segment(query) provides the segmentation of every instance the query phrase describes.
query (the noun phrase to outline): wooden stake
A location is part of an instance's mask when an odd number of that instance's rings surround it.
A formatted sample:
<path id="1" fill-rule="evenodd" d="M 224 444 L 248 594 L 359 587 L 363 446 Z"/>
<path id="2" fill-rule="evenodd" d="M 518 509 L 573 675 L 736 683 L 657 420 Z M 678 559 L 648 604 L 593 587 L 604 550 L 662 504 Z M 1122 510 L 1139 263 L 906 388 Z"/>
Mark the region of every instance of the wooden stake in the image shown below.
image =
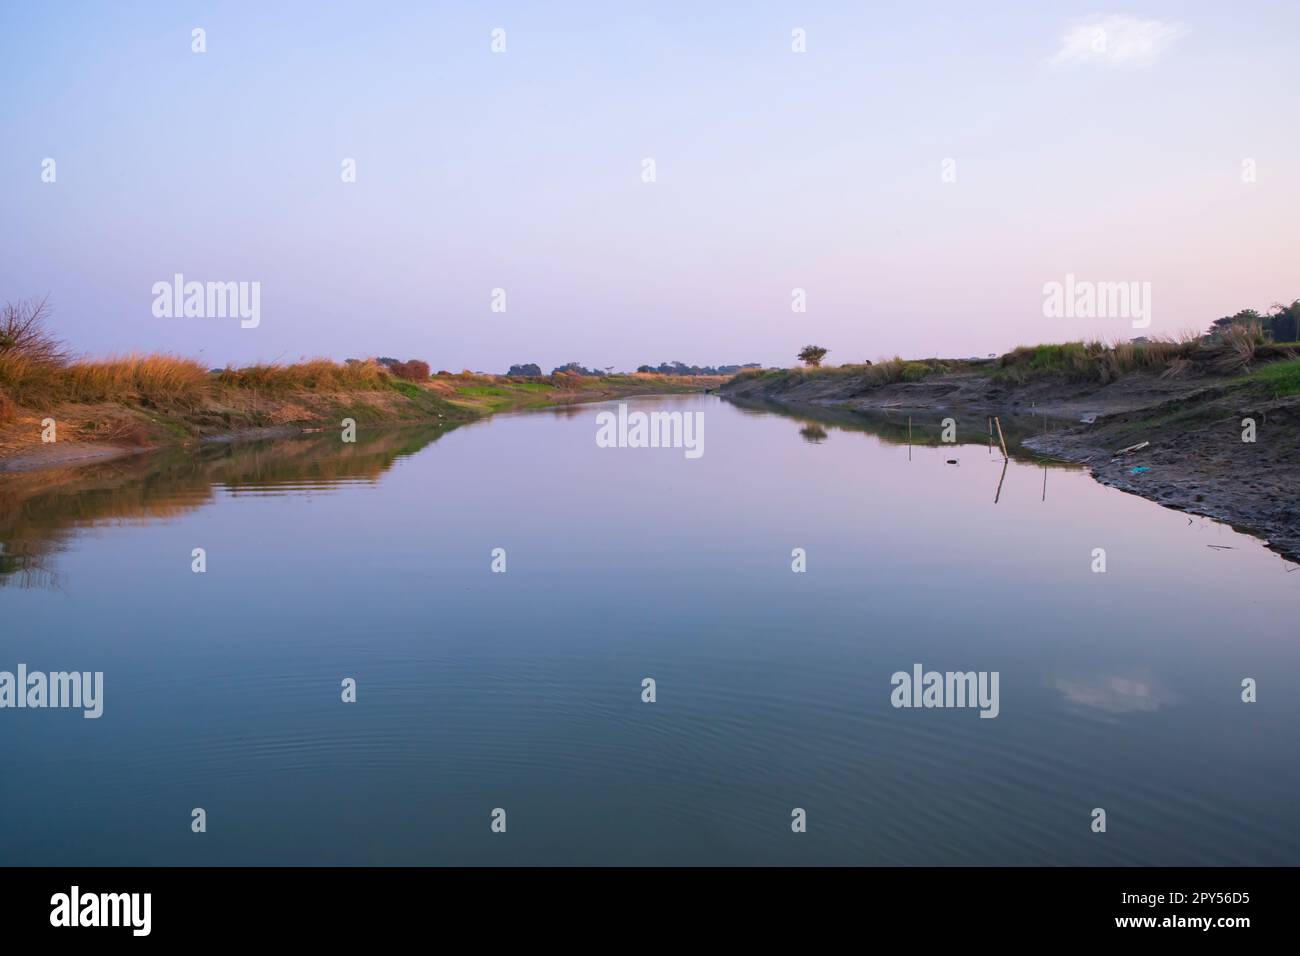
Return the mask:
<path id="1" fill-rule="evenodd" d="M 999 439 L 1004 456 L 1004 460 L 1009 460 L 1009 456 L 1000 424 L 1000 420 L 998 417 L 994 417 L 994 421 L 996 425 Z"/>

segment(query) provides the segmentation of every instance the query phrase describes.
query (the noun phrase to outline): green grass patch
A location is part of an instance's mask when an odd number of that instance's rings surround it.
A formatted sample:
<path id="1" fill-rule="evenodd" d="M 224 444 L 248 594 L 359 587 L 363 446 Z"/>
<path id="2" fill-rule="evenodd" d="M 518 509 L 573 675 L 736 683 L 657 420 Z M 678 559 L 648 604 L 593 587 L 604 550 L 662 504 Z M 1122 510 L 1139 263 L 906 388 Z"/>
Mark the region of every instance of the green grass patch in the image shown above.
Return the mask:
<path id="1" fill-rule="evenodd" d="M 425 394 L 424 390 L 414 383 L 394 378 L 390 380 L 390 387 L 394 390 L 404 395 L 409 398 L 422 398 Z"/>
<path id="2" fill-rule="evenodd" d="M 1264 366 L 1243 378 L 1243 382 L 1261 384 L 1276 398 L 1300 393 L 1300 359 L 1285 361 L 1279 361 Z"/>

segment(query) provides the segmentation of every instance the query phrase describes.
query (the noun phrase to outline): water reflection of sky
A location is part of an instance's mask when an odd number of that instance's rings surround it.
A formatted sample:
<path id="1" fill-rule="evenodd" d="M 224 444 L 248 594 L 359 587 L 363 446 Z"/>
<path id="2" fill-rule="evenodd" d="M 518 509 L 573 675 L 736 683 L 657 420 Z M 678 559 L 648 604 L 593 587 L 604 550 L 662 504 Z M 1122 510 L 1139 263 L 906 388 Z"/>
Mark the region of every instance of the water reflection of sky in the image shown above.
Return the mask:
<path id="1" fill-rule="evenodd" d="M 105 671 L 105 716 L 93 722 L 27 711 L 0 715 L 18 731 L 0 735 L 0 820 L 0 858 L 17 862 L 212 863 L 1300 863 L 1300 836 L 1291 824 L 1300 782 L 1300 701 L 1279 689 L 1300 684 L 1300 644 L 1293 640 L 1300 577 L 1255 539 L 1096 484 L 1080 469 L 1048 469 L 1020 459 L 1006 466 L 981 443 L 983 422 L 959 422 L 960 448 L 926 444 L 937 423 L 892 424 L 855 428 L 850 420 L 739 409 L 707 395 L 637 400 L 637 407 L 704 412 L 705 455 L 692 461 L 678 449 L 597 448 L 596 405 L 498 417 L 432 437 L 363 434 L 357 448 L 296 442 L 150 466 L 121 463 L 115 479 L 0 500 L 0 537 L 57 572 L 59 587 L 0 588 L 0 646 L 9 665 Z M 890 707 L 890 674 L 913 667 L 1000 672 L 1000 716 Z M 223 840 L 194 845 L 184 824 L 199 799 L 226 829 Z M 511 841 L 484 844 L 477 836 L 483 807 L 511 806 Z M 814 824 L 801 842 L 787 840 L 790 806 L 807 806 Z M 1112 831 L 1090 842 L 1087 810 L 1106 806 Z M 343 675 L 359 680 L 355 710 L 337 703 Z M 1260 679 L 1259 703 L 1240 702 L 1242 678 Z M 207 548 L 208 573 L 189 572 L 193 547 Z M 658 680 L 658 703 L 640 704 L 643 677 Z M 508 574 L 488 571 L 495 547 L 508 550 Z M 790 573 L 793 548 L 807 551 L 807 573 Z M 1094 548 L 1107 548 L 1107 573 L 1091 573 Z"/>

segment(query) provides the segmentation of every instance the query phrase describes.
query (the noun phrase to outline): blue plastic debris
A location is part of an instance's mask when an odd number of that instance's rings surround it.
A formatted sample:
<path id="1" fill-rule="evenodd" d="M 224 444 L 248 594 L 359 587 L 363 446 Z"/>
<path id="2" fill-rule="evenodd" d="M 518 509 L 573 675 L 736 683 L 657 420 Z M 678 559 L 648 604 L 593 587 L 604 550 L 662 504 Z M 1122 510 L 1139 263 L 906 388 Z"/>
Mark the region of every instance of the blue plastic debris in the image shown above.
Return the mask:
<path id="1" fill-rule="evenodd" d="M 1135 466 L 1129 470 L 1130 475 L 1135 475 L 1151 470 L 1149 466 Z"/>

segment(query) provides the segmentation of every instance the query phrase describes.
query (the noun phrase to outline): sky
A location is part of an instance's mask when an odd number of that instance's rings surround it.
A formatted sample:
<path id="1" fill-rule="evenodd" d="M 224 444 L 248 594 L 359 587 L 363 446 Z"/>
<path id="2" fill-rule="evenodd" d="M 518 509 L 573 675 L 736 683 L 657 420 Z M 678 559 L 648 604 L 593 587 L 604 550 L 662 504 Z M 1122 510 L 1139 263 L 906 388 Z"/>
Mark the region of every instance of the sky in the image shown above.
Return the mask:
<path id="1" fill-rule="evenodd" d="M 56 331 L 86 355 L 166 350 L 220 365 L 318 356 L 424 358 L 434 369 L 503 371 L 512 363 L 633 367 L 645 363 L 790 365 L 803 344 L 826 346 L 830 363 L 903 357 L 988 355 L 1021 344 L 1202 329 L 1220 315 L 1300 298 L 1300 83 L 1294 70 L 1300 3 L 1148 3 L 1138 8 L 1040 2 L 502 3 L 452 0 L 415 3 L 53 3 L 0 5 L 0 300 L 50 296 Z M 260 315 L 255 328 L 230 318 L 156 316 L 154 285 L 180 273 L 186 281 L 259 283 Z M 1137 332 L 1130 315 L 1047 315 L 1045 284 L 1077 281 L 1150 283 L 1150 325 Z"/>

